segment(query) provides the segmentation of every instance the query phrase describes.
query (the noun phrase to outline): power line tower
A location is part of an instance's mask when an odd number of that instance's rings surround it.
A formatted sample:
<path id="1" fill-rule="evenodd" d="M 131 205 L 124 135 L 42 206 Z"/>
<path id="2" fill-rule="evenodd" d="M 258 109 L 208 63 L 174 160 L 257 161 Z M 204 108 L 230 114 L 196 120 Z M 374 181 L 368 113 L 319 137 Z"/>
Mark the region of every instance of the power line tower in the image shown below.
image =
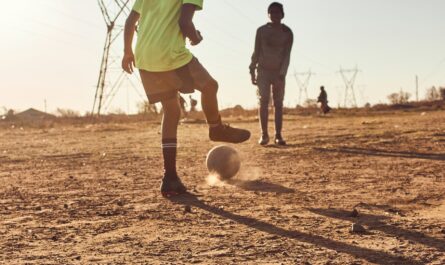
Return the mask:
<path id="1" fill-rule="evenodd" d="M 294 72 L 294 76 L 296 80 L 297 84 L 299 88 L 299 94 L 298 103 L 296 104 L 301 105 L 302 103 L 302 99 L 304 93 L 305 97 L 303 103 L 308 99 L 308 94 L 307 89 L 309 85 L 310 80 L 313 75 L 315 75 L 316 74 L 310 71 L 312 70 L 310 70 L 307 72 L 300 73 Z M 299 78 L 302 77 L 302 79 Z"/>
<path id="2" fill-rule="evenodd" d="M 349 106 L 356 107 L 357 107 L 357 103 L 355 93 L 355 87 L 354 89 L 355 82 L 357 75 L 360 71 L 357 66 L 353 69 L 344 69 L 340 67 L 340 71 L 339 72 L 345 84 L 345 91 L 344 106 L 345 108 Z M 349 74 L 349 79 L 348 77 Z"/>
<path id="3" fill-rule="evenodd" d="M 119 63 L 120 56 L 112 56 L 116 40 L 122 33 L 124 29 L 125 18 L 127 17 L 131 10 L 130 5 L 133 2 L 130 0 L 97 0 L 99 6 L 107 27 L 107 32 L 100 69 L 95 95 L 92 112 L 91 115 L 101 115 L 102 111 L 110 106 L 112 100 L 123 83 L 127 81 L 137 90 L 134 84 L 120 67 Z"/>

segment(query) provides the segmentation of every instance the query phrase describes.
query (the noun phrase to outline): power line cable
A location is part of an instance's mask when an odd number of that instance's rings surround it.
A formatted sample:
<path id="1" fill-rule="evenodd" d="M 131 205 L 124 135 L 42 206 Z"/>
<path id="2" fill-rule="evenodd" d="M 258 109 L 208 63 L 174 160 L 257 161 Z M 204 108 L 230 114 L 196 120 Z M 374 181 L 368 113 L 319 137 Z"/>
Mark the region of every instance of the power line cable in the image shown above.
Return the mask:
<path id="1" fill-rule="evenodd" d="M 89 36 L 76 33 L 68 31 L 65 29 L 49 24 L 45 22 L 40 21 L 34 18 L 30 18 L 30 20 L 34 21 L 34 22 L 43 26 L 47 28 L 50 28 L 58 31 L 67 35 L 70 35 L 77 38 L 76 39 L 82 38 L 80 39 L 87 39 L 91 38 L 91 35 Z"/>
<path id="2" fill-rule="evenodd" d="M 430 73 L 425 76 L 421 82 L 424 83 L 429 79 L 436 75 L 439 69 L 444 62 L 445 64 L 445 58 L 443 58 L 443 59 L 439 61 L 439 62 L 433 69 Z"/>
<path id="3" fill-rule="evenodd" d="M 45 3 L 40 3 L 38 4 L 46 7 L 62 15 L 63 17 L 80 22 L 89 26 L 92 26 L 99 29 L 103 29 L 103 26 L 99 26 L 99 25 L 87 20 L 77 17 L 76 17 L 71 14 L 64 11 L 62 11 L 52 6 Z"/>
<path id="4" fill-rule="evenodd" d="M 221 27 L 216 23 L 213 22 L 209 20 L 206 20 L 206 22 L 212 25 L 212 29 L 215 29 L 224 34 L 227 36 L 231 37 L 231 38 L 240 42 L 240 43 L 249 44 L 246 40 L 244 40 L 233 34 L 227 31 Z"/>
<path id="5" fill-rule="evenodd" d="M 234 10 L 236 12 L 242 17 L 246 20 L 255 25 L 256 25 L 256 22 L 249 17 L 243 12 L 228 1 L 226 0 L 222 1 L 228 6 Z"/>
<path id="6" fill-rule="evenodd" d="M 74 47 L 79 48 L 84 51 L 86 52 L 87 50 L 90 54 L 92 51 L 93 50 L 80 46 L 79 45 L 65 40 L 55 38 L 49 35 L 43 34 L 40 32 L 36 31 L 32 31 L 28 29 L 21 28 L 16 25 L 12 25 L 12 29 L 13 28 L 18 31 L 20 31 L 24 33 L 31 34 L 35 36 L 40 37 L 53 42 L 57 42 L 61 44 L 67 45 L 67 44 Z"/>

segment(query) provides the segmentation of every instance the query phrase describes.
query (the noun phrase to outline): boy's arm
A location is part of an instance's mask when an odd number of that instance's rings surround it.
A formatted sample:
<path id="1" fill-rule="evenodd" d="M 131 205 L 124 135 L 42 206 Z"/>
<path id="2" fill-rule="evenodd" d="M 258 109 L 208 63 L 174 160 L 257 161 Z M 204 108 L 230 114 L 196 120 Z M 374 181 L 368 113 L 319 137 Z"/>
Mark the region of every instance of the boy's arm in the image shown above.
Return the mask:
<path id="1" fill-rule="evenodd" d="M 254 51 L 251 58 L 251 63 L 249 67 L 252 81 L 253 84 L 256 85 L 256 70 L 259 58 L 260 51 L 261 49 L 261 38 L 260 29 L 258 29 L 256 34 Z"/>
<path id="2" fill-rule="evenodd" d="M 290 63 L 291 49 L 292 51 L 293 41 L 293 34 L 291 30 L 290 31 L 290 37 L 285 51 L 285 55 L 280 71 L 280 77 L 283 81 L 285 79 L 288 69 Z"/>
<path id="3" fill-rule="evenodd" d="M 134 37 L 134 33 L 136 30 L 136 25 L 139 20 L 140 16 L 140 14 L 133 10 L 128 17 L 125 24 L 124 35 L 124 56 L 122 62 L 122 67 L 124 71 L 130 74 L 133 73 L 135 64 L 135 60 L 133 51 L 132 46 L 133 39 Z"/>
<path id="4" fill-rule="evenodd" d="M 187 3 L 182 5 L 181 14 L 179 21 L 179 25 L 182 33 L 185 38 L 189 38 L 191 42 L 191 45 L 198 45 L 202 40 L 203 39 L 200 33 L 196 29 L 193 22 L 193 17 L 197 7 L 197 5 Z"/>

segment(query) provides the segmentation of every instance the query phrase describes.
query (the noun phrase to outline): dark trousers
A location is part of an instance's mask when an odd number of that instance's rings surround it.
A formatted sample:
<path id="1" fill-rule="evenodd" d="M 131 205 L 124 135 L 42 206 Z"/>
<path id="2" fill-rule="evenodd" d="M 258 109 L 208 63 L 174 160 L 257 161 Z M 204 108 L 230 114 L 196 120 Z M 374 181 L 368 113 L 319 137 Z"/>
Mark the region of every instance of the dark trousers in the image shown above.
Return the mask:
<path id="1" fill-rule="evenodd" d="M 259 113 L 261 130 L 263 135 L 268 135 L 268 108 L 270 100 L 271 90 L 272 92 L 273 100 L 275 111 L 275 135 L 281 136 L 282 127 L 283 119 L 283 103 L 285 91 L 284 80 L 282 86 L 277 86 L 277 80 L 279 80 L 279 73 L 276 71 L 269 71 L 262 69 L 258 69 L 257 83 L 258 89 L 259 109 Z"/>

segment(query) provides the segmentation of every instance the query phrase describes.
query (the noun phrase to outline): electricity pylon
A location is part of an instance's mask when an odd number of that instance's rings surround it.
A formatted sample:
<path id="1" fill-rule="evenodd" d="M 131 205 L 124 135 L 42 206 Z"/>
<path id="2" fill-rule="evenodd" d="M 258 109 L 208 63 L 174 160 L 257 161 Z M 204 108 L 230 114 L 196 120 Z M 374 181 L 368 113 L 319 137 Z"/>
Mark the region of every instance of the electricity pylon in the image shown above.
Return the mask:
<path id="1" fill-rule="evenodd" d="M 130 0 L 110 0 L 106 1 L 102 0 L 98 0 L 99 6 L 107 27 L 107 31 L 100 70 L 95 95 L 92 112 L 91 115 L 101 115 L 101 112 L 105 106 L 110 104 L 110 102 L 125 79 L 129 80 L 129 79 L 120 68 L 120 66 L 114 65 L 120 61 L 118 57 L 114 58 L 110 55 L 116 40 L 122 33 L 124 29 L 124 23 L 125 17 L 127 17 L 131 10 L 130 5 L 132 1 Z M 118 77 L 113 80 L 109 74 L 110 70 L 117 70 L 118 69 L 119 73 Z"/>
<path id="2" fill-rule="evenodd" d="M 345 89 L 344 108 L 348 107 L 348 105 L 353 107 L 357 107 L 357 103 L 356 99 L 354 86 L 357 75 L 360 70 L 356 67 L 353 69 L 344 69 L 340 67 L 340 71 L 339 72 L 345 84 Z M 348 79 L 347 73 L 348 74 L 350 74 Z"/>
<path id="3" fill-rule="evenodd" d="M 297 84 L 299 88 L 299 94 L 298 103 L 296 104 L 300 105 L 302 104 L 302 100 L 303 94 L 305 95 L 305 99 L 303 100 L 303 104 L 308 98 L 308 93 L 307 88 L 308 90 L 310 80 L 313 75 L 315 75 L 315 73 L 314 73 L 309 70 L 308 72 L 300 73 L 294 72 L 294 76 L 296 80 Z M 303 77 L 303 82 L 299 77 L 299 76 Z"/>

